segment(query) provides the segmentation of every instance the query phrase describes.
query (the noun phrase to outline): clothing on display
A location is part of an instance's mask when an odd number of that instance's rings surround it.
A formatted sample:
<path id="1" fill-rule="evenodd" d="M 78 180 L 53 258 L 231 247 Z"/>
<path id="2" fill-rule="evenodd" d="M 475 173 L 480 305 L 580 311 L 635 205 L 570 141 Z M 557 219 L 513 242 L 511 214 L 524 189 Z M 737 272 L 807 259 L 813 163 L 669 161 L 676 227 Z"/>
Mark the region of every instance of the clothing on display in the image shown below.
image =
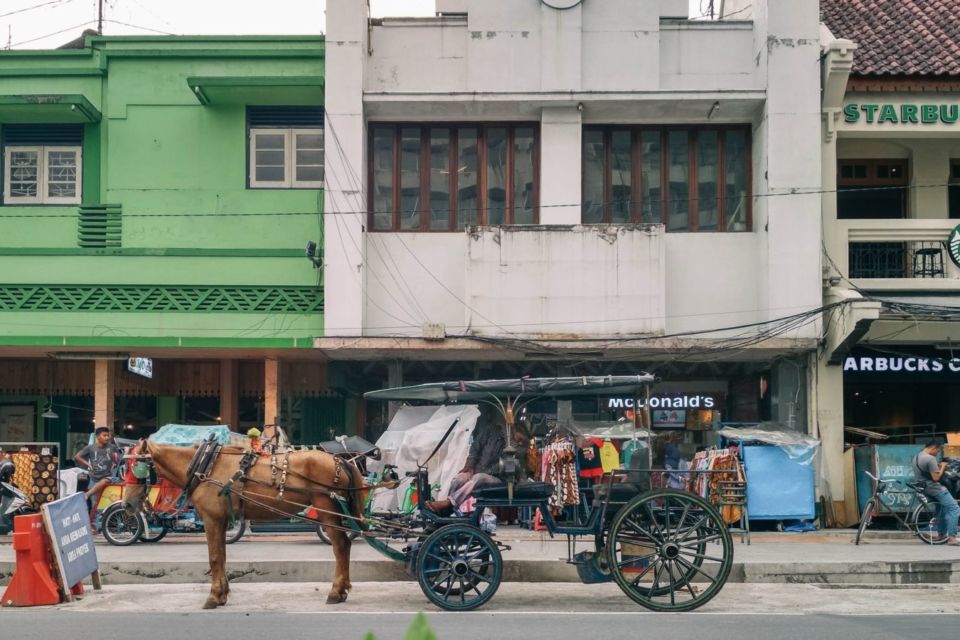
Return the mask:
<path id="1" fill-rule="evenodd" d="M 604 471 L 600 456 L 600 448 L 603 443 L 599 439 L 593 438 L 587 438 L 577 447 L 577 460 L 579 467 L 578 475 L 582 478 L 597 478 L 603 475 Z"/>
<path id="2" fill-rule="evenodd" d="M 617 448 L 610 439 L 605 439 L 600 447 L 600 459 L 603 473 L 609 473 L 620 468 L 620 454 Z"/>
<path id="3" fill-rule="evenodd" d="M 554 484 L 554 491 L 547 503 L 553 511 L 558 512 L 566 506 L 580 504 L 580 495 L 577 480 L 575 447 L 573 441 L 566 437 L 555 437 L 544 446 L 541 457 L 541 477 L 543 481 Z"/>

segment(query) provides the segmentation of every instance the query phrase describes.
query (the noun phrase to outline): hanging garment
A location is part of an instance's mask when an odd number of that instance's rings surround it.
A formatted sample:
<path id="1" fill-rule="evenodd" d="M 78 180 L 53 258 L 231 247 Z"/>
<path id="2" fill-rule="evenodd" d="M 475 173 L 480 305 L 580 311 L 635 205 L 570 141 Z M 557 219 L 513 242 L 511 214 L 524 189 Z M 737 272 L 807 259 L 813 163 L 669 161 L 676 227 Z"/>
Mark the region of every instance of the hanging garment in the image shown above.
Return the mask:
<path id="1" fill-rule="evenodd" d="M 602 463 L 600 457 L 600 446 L 602 442 L 595 438 L 588 438 L 577 448 L 577 460 L 579 464 L 579 477 L 584 478 L 594 478 L 602 476 L 603 472 Z"/>
<path id="2" fill-rule="evenodd" d="M 615 445 L 609 440 L 604 440 L 600 448 L 600 460 L 603 473 L 608 473 L 620 468 L 620 455 Z"/>

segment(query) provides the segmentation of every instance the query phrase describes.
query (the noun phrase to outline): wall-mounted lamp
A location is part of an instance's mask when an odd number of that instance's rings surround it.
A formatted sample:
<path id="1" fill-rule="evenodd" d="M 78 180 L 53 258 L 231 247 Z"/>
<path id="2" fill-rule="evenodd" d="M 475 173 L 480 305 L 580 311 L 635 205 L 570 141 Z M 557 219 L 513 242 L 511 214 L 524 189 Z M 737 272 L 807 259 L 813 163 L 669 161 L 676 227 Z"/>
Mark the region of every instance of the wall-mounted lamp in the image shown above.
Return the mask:
<path id="1" fill-rule="evenodd" d="M 710 109 L 708 114 L 707 119 L 712 119 L 715 114 L 719 111 L 720 105 L 719 101 L 714 101 Z"/>
<path id="2" fill-rule="evenodd" d="M 582 113 L 584 109 L 584 106 L 582 102 L 579 102 L 577 105 L 577 110 Z"/>
<path id="3" fill-rule="evenodd" d="M 52 397 L 48 397 L 48 402 L 41 416 L 42 418 L 47 419 L 59 419 L 59 415 L 55 412 L 53 408 Z"/>
<path id="4" fill-rule="evenodd" d="M 308 241 L 305 248 L 305 254 L 315 268 L 320 268 L 322 265 L 322 261 L 317 255 L 317 243 L 312 241 Z"/>

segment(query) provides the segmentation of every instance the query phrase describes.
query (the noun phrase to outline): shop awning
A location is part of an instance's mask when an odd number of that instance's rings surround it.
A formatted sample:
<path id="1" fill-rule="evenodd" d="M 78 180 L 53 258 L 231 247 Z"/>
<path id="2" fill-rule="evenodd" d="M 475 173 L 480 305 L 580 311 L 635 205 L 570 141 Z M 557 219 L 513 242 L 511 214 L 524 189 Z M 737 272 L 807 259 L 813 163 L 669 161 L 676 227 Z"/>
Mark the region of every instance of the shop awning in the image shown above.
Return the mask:
<path id="1" fill-rule="evenodd" d="M 236 105 L 240 104 L 301 106 L 306 105 L 322 105 L 324 97 L 324 78 L 319 76 L 203 76 L 201 77 L 188 77 L 187 82 L 191 90 L 200 103 L 204 105 Z"/>
<path id="2" fill-rule="evenodd" d="M 486 400 L 492 397 L 529 396 L 564 398 L 580 396 L 629 394 L 639 392 L 647 385 L 655 381 L 655 377 L 647 374 L 628 376 L 593 376 L 546 378 L 526 378 L 472 381 L 468 380 L 431 383 L 373 391 L 364 394 L 364 398 L 372 400 L 446 402 L 455 402 L 475 400 Z"/>
<path id="3" fill-rule="evenodd" d="M 101 112 L 82 94 L 19 94 L 17 95 L 0 95 L 0 123 L 49 123 L 72 124 L 94 123 L 101 121 Z"/>

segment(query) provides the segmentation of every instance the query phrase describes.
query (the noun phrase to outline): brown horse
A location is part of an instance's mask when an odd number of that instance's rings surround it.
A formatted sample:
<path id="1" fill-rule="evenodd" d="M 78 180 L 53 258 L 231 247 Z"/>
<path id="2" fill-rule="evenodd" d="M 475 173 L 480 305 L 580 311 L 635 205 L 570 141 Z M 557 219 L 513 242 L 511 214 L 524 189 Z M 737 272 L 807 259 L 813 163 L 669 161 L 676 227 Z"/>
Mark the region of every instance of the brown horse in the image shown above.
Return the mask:
<path id="1" fill-rule="evenodd" d="M 327 604 L 345 602 L 350 588 L 349 565 L 351 541 L 343 530 L 339 506 L 329 494 L 332 490 L 350 501 L 352 516 L 362 517 L 365 491 L 361 474 L 353 465 L 323 451 L 294 451 L 276 454 L 276 469 L 271 469 L 271 457 L 262 455 L 248 471 L 246 478 L 233 484 L 227 498 L 220 492 L 238 470 L 243 451 L 234 447 L 224 447 L 211 468 L 189 495 L 205 528 L 211 574 L 211 590 L 203 608 L 209 609 L 226 604 L 229 588 L 225 565 L 225 535 L 232 516 L 260 520 L 283 520 L 302 511 L 306 505 L 314 506 L 330 539 L 336 561 L 335 573 Z M 189 484 L 188 471 L 198 447 L 167 446 L 141 440 L 134 449 L 134 455 L 149 456 L 156 473 L 182 489 Z M 140 510 L 147 488 L 146 484 L 127 484 L 122 498 L 128 511 Z M 282 497 L 279 488 L 285 459 L 287 463 Z"/>

